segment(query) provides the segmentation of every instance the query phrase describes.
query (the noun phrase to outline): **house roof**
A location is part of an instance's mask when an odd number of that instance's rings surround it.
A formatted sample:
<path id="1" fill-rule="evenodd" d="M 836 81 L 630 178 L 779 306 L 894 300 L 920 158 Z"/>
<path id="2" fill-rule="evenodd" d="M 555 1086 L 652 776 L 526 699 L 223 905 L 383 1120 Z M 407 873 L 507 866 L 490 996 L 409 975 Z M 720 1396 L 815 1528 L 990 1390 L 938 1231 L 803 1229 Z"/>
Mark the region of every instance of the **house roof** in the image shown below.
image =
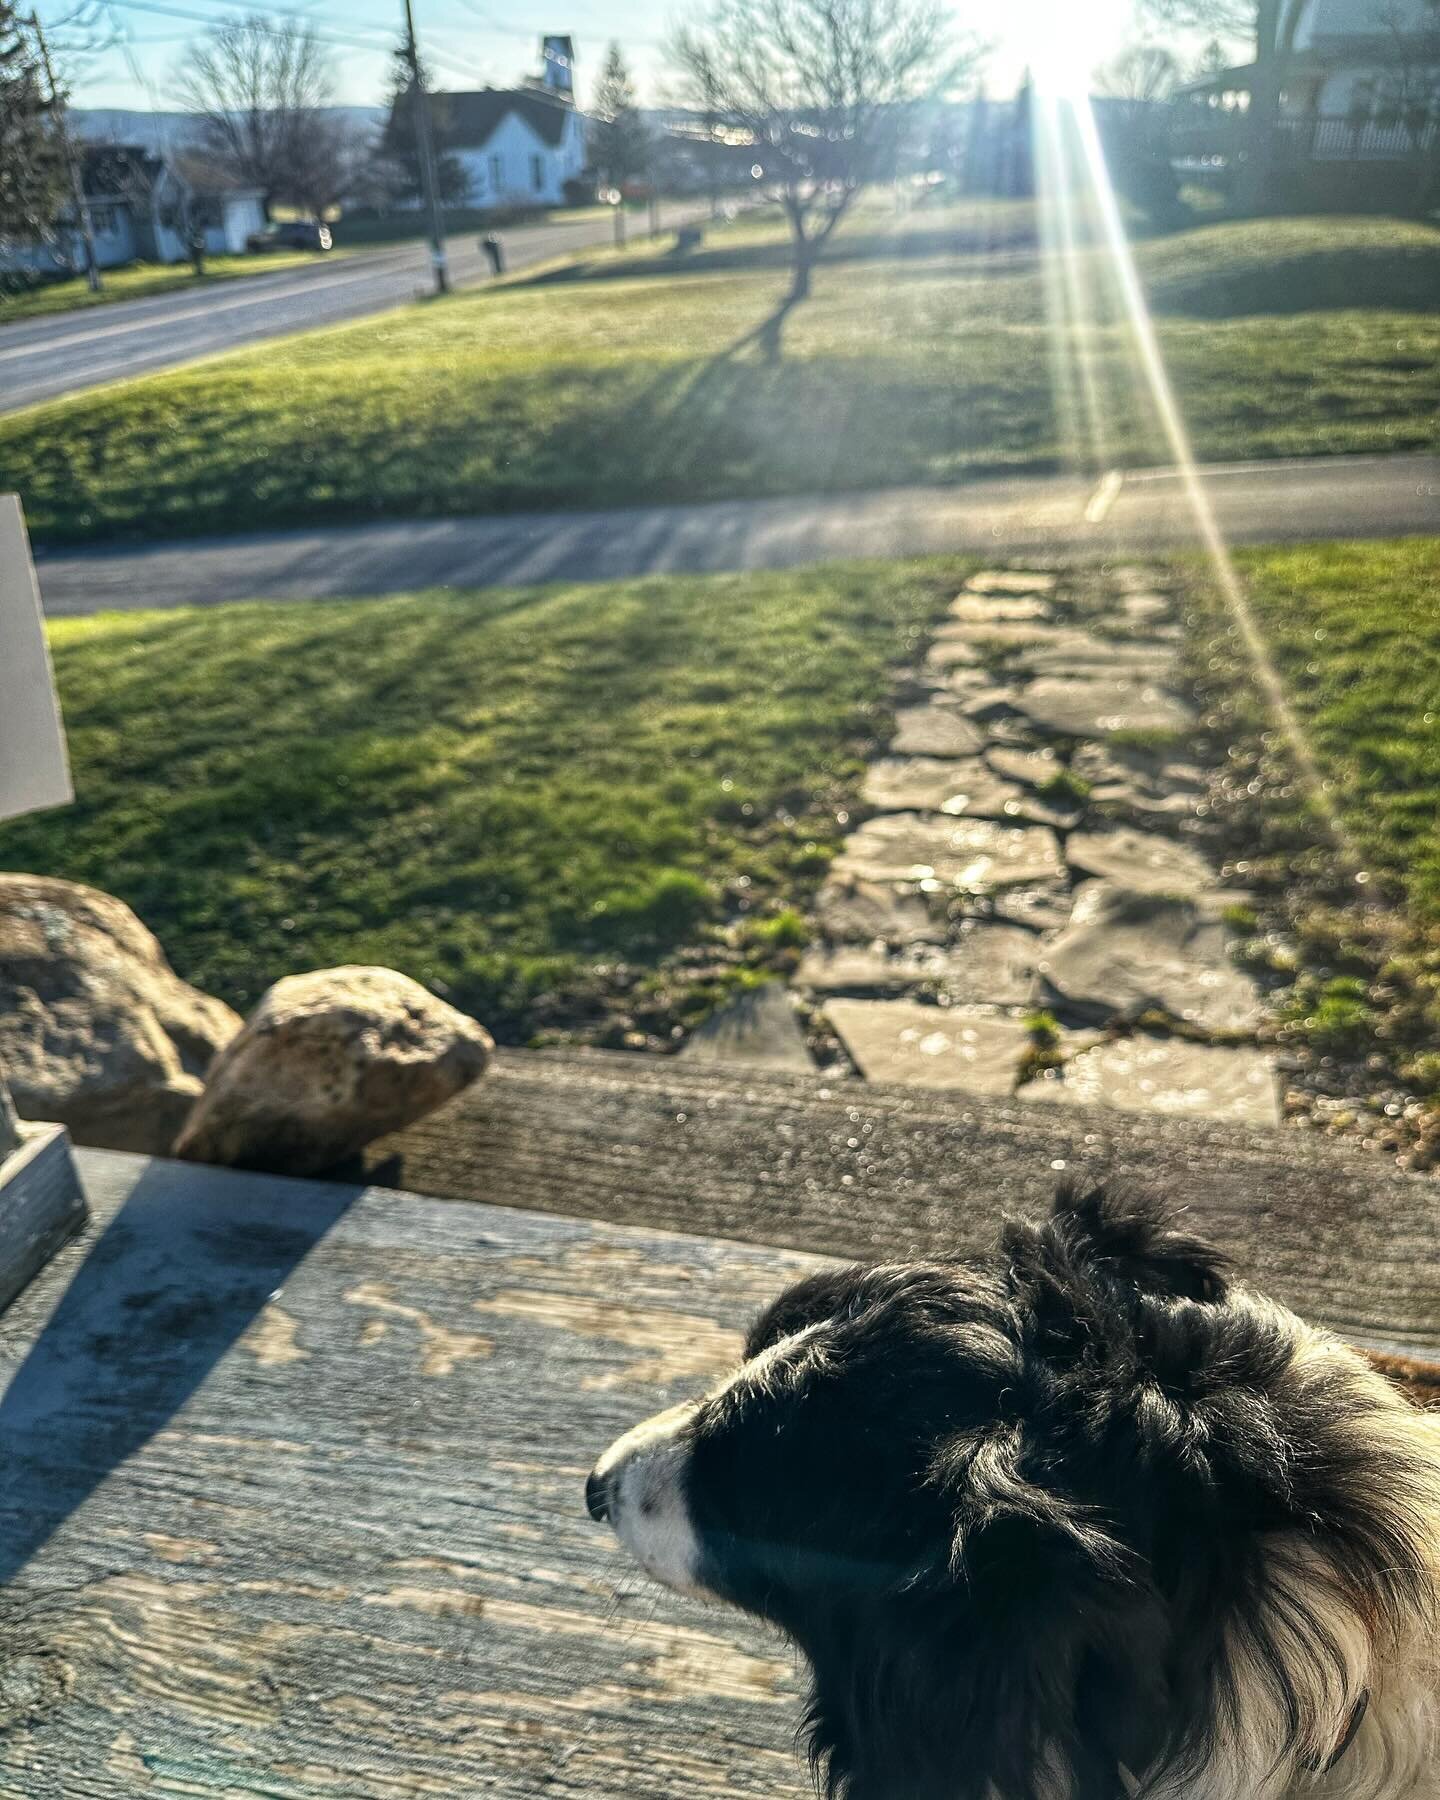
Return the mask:
<path id="1" fill-rule="evenodd" d="M 153 193 L 165 168 L 195 196 L 243 195 L 259 195 L 262 191 L 249 181 L 196 151 L 178 151 L 163 160 L 136 145 L 86 144 L 82 149 L 83 184 L 87 195 L 98 198 L 138 198 Z"/>
<path id="2" fill-rule="evenodd" d="M 172 174 L 196 195 L 257 194 L 263 192 L 254 183 L 216 160 L 196 152 L 178 151 L 167 160 Z"/>
<path id="3" fill-rule="evenodd" d="M 81 149 L 83 187 L 87 195 L 109 198 L 127 198 L 150 192 L 162 164 L 142 147 L 133 145 L 85 144 Z"/>
<path id="4" fill-rule="evenodd" d="M 572 106 L 533 91 L 493 89 L 437 94 L 440 128 L 448 147 L 475 148 L 484 145 L 507 115 L 517 112 L 543 141 L 553 147 L 560 145 L 568 118 L 573 114 Z"/>

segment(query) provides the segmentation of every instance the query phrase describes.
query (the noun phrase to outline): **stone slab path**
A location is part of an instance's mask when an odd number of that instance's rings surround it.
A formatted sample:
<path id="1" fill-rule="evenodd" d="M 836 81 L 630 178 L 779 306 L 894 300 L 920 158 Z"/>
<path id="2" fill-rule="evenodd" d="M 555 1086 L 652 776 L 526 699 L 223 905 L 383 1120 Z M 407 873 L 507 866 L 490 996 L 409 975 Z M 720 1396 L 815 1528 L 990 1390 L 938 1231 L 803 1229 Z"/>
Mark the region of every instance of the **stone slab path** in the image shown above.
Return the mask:
<path id="1" fill-rule="evenodd" d="M 1207 771 L 1195 762 L 1195 713 L 1181 688 L 1174 598 L 1159 571 L 1129 566 L 1093 573 L 996 568 L 977 574 L 955 598 L 918 666 L 900 676 L 896 736 L 867 774 L 860 817 L 815 904 L 818 937 L 796 971 L 795 986 L 820 1011 L 865 1079 L 1037 1101 L 1278 1126 L 1281 1112 L 1274 1068 L 1255 1038 L 1263 1007 L 1253 980 L 1229 957 L 1224 909 L 1246 897 L 1225 887 L 1206 838 Z"/>

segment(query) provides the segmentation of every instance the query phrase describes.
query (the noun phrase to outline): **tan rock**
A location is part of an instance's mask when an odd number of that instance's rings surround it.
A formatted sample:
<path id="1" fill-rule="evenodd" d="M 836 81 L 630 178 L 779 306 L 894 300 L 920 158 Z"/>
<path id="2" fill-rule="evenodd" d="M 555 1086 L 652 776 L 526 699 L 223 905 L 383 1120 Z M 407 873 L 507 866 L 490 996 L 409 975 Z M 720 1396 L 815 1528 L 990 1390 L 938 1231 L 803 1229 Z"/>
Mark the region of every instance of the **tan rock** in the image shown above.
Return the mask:
<path id="1" fill-rule="evenodd" d="M 125 903 L 98 890 L 52 877 L 0 872 L 0 1061 L 21 1117 L 63 1123 L 81 1144 L 166 1155 L 198 1094 L 211 1061 L 240 1029 L 241 1019 L 228 1006 L 176 977 L 155 938 Z"/>
<path id="2" fill-rule="evenodd" d="M 981 571 L 970 578 L 965 585 L 968 591 L 987 595 L 1050 594 L 1057 588 L 1058 578 L 1054 572 L 1045 572 L 1008 569 Z"/>
<path id="3" fill-rule="evenodd" d="M 414 1122 L 465 1088 L 485 1070 L 493 1044 L 486 1030 L 403 974 L 379 967 L 345 966 L 284 978 L 272 986 L 212 1070 L 203 1094 L 174 1148 L 185 1159 L 297 1174 L 311 1174 L 332 1166 L 376 1138 Z"/>
<path id="4" fill-rule="evenodd" d="M 863 1076 L 869 1081 L 922 1087 L 959 1089 L 981 1095 L 1008 1096 L 1015 1088 L 1019 1063 L 1031 1041 L 1023 1021 L 961 1007 L 928 1006 L 907 1001 L 840 999 L 828 1001 L 824 1013 Z"/>
<path id="5" fill-rule="evenodd" d="M 884 813 L 863 823 L 848 840 L 832 871 L 837 878 L 852 877 L 867 881 L 918 882 L 958 888 L 977 893 L 1059 879 L 1064 874 L 1059 843 L 1053 831 L 1045 827 L 1003 824 L 985 820 L 914 812 Z"/>
<path id="6" fill-rule="evenodd" d="M 1278 1126 L 1281 1120 L 1277 1082 L 1269 1055 L 1250 1045 L 1218 1046 L 1139 1034 L 1087 1048 L 1066 1062 L 1063 1069 L 1021 1086 L 1019 1096 L 1026 1100 L 1140 1111 L 1171 1117 L 1207 1117 L 1245 1125 Z"/>
<path id="7" fill-rule="evenodd" d="M 1069 925 L 1045 945 L 1039 959 L 1043 996 L 1100 1021 L 1159 1012 L 1204 1032 L 1253 1032 L 1262 1013 L 1259 993 L 1253 980 L 1230 960 L 1223 924 L 1193 899 L 1120 889 L 1097 879 L 1079 887 Z"/>

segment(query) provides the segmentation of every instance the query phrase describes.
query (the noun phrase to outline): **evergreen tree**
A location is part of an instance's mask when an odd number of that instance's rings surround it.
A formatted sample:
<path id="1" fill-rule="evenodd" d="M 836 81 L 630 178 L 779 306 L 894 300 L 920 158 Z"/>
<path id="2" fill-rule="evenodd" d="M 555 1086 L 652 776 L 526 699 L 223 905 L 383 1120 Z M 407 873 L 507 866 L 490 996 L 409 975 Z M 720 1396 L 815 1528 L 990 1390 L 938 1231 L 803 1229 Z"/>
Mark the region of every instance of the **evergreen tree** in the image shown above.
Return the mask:
<path id="1" fill-rule="evenodd" d="M 395 50 L 391 85 L 388 97 L 389 113 L 381 150 L 396 170 L 398 195 L 407 200 L 423 200 L 423 184 L 415 114 L 415 97 L 410 66 L 403 48 Z M 421 79 L 429 97 L 431 135 L 439 196 L 443 205 L 461 205 L 468 199 L 468 180 L 463 166 L 453 154 L 447 153 L 448 131 L 446 95 L 435 93 L 422 58 Z"/>
<path id="2" fill-rule="evenodd" d="M 18 11 L 11 0 L 0 0 L 0 238 L 34 242 L 49 235 L 67 199 L 66 172 L 61 141 L 52 121 L 50 101 L 35 46 L 21 27 Z"/>
<path id="3" fill-rule="evenodd" d="M 590 163 L 605 186 L 620 189 L 647 171 L 651 155 L 650 136 L 637 110 L 635 88 L 617 43 L 610 44 L 594 96 L 588 138 Z"/>

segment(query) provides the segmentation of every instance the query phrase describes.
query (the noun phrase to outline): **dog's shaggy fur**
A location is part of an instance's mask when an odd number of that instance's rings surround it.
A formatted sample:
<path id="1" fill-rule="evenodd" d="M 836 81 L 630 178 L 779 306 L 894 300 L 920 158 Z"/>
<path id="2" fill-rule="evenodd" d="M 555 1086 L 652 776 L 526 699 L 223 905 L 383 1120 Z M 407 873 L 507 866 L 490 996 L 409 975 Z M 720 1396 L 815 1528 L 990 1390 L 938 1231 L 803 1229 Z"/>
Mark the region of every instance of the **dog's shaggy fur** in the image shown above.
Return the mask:
<path id="1" fill-rule="evenodd" d="M 660 1579 L 728 1601 L 780 1627 L 814 1670 L 809 1722 L 813 1761 L 830 1794 L 873 1800 L 1440 1800 L 1440 1425 L 1403 1398 L 1352 1349 L 1230 1278 L 1222 1258 L 1151 1204 L 1065 1191 L 1045 1224 L 1005 1224 L 996 1256 L 821 1272 L 790 1288 L 754 1326 L 739 1373 L 710 1395 L 638 1427 L 610 1449 L 590 1479 L 589 1505 Z"/>

